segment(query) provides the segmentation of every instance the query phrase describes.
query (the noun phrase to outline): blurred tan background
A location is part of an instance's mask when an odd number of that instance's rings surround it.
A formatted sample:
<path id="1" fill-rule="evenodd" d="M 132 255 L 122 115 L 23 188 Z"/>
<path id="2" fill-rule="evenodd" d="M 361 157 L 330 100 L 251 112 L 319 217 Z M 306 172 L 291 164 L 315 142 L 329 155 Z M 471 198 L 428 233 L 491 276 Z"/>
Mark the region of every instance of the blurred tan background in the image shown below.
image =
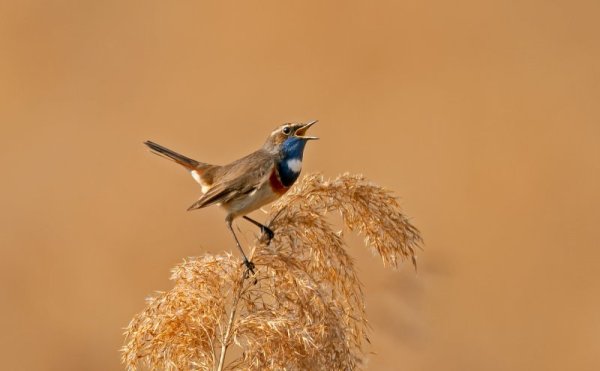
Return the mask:
<path id="1" fill-rule="evenodd" d="M 3 370 L 118 370 L 123 329 L 153 291 L 170 289 L 169 270 L 185 257 L 234 249 L 220 210 L 213 208 L 191 213 L 184 211 L 200 193 L 184 170 L 149 153 L 141 143 L 149 138 L 203 161 L 223 164 L 257 148 L 275 126 L 287 121 L 320 119 L 312 132 L 323 139 L 308 146 L 303 172 L 320 171 L 331 177 L 345 171 L 361 173 L 395 191 L 427 242 L 416 274 L 408 264 L 398 272 L 382 269 L 380 261 L 355 242 L 352 247 L 364 282 L 372 327 L 369 370 L 600 370 L 600 252 L 598 248 L 600 213 L 600 34 L 598 1 L 424 1 L 302 1 L 217 1 L 26 1 L 0 2 L 0 249 L 0 348 Z M 247 241 L 255 230 L 242 224 Z"/>

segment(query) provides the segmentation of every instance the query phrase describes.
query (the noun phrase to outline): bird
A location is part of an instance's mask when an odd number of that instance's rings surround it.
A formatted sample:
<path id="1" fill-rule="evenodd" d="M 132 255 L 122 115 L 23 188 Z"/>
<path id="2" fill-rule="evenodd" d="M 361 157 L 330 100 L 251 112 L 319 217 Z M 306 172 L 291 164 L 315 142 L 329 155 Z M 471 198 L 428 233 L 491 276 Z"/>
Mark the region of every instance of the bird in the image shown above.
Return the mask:
<path id="1" fill-rule="evenodd" d="M 226 211 L 225 223 L 233 236 L 247 270 L 254 274 L 254 265 L 247 257 L 232 227 L 234 219 L 241 217 L 258 227 L 267 238 L 268 244 L 274 236 L 274 231 L 246 215 L 278 199 L 290 189 L 300 175 L 305 147 L 308 141 L 320 139 L 306 134 L 307 130 L 319 120 L 314 120 L 307 123 L 286 123 L 276 128 L 269 135 L 261 148 L 228 164 L 220 166 L 197 161 L 149 140 L 143 143 L 154 153 L 171 160 L 185 168 L 200 186 L 202 194 L 188 209 L 188 211 L 199 209 L 212 205 L 218 205 Z"/>

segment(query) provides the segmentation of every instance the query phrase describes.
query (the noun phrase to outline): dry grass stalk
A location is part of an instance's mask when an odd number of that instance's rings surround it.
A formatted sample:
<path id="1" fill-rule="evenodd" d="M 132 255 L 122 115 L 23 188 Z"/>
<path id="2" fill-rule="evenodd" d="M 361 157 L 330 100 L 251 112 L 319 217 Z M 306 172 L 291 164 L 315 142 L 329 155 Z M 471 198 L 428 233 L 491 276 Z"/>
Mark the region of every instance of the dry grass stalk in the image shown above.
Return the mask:
<path id="1" fill-rule="evenodd" d="M 243 278 L 244 270 L 238 258 L 229 254 L 204 256 L 186 261 L 173 269 L 174 288 L 149 299 L 145 309 L 134 317 L 126 330 L 126 343 L 123 349 L 123 361 L 129 370 L 135 370 L 140 362 L 154 369 L 187 369 L 210 370 L 246 369 L 255 370 L 300 370 L 315 369 L 346 370 L 360 368 L 367 326 L 363 294 L 351 257 L 347 254 L 341 234 L 335 231 L 325 218 L 329 212 L 339 211 L 346 227 L 364 235 L 366 244 L 381 256 L 383 263 L 397 267 L 402 260 L 409 259 L 415 264 L 415 249 L 422 242 L 419 233 L 402 213 L 396 199 L 387 191 L 366 181 L 363 177 L 344 174 L 331 182 L 318 175 L 308 175 L 272 207 L 270 226 L 276 233 L 269 246 L 257 239 L 253 252 L 253 260 L 257 268 L 256 280 Z"/>

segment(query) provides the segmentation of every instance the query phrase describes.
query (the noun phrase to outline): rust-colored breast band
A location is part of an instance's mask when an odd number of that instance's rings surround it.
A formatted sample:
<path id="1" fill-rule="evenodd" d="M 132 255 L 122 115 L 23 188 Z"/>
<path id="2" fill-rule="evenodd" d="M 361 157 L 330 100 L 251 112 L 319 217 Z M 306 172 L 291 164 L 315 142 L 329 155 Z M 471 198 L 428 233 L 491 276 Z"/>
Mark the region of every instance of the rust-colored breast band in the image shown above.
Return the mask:
<path id="1" fill-rule="evenodd" d="M 282 195 L 290 188 L 285 186 L 284 186 L 280 180 L 275 168 L 272 172 L 269 179 L 270 183 L 270 185 L 273 191 L 281 195 Z"/>

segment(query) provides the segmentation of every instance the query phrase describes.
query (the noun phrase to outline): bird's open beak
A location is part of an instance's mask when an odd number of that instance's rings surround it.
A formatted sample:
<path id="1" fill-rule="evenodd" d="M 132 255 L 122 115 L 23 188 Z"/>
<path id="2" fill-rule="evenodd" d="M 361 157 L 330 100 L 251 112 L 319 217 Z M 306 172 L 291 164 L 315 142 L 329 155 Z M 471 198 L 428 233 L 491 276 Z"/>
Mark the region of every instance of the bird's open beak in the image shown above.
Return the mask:
<path id="1" fill-rule="evenodd" d="M 297 129 L 294 135 L 305 140 L 315 140 L 319 139 L 318 137 L 306 136 L 305 135 L 306 131 L 313 125 L 318 122 L 318 120 L 314 120 Z"/>

